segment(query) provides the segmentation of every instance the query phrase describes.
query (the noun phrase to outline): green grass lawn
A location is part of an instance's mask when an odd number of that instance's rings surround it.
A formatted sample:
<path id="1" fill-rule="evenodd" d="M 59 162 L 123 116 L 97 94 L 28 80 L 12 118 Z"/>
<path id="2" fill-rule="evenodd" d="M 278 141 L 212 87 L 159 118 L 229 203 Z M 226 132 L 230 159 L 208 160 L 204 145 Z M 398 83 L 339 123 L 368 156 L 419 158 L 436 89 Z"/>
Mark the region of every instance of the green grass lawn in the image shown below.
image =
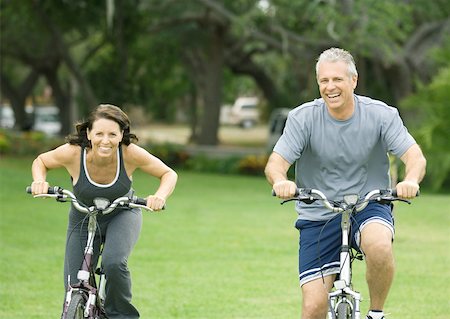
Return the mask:
<path id="1" fill-rule="evenodd" d="M 270 196 L 270 187 L 262 177 L 251 177 L 199 174 L 179 171 L 179 183 L 163 214 L 145 213 L 142 233 L 129 262 L 133 280 L 134 303 L 140 311 L 142 318 L 201 318 L 210 319 L 265 318 L 270 319 L 299 318 L 300 306 L 300 290 L 297 278 L 297 232 L 293 226 L 296 216 L 292 205 L 280 206 L 278 201 Z M 34 199 L 23 191 L 31 180 L 30 171 L 31 159 L 2 159 L 0 163 L 1 180 L 0 241 L 1 256 L 0 261 L 0 318 L 58 318 L 64 295 L 62 272 L 68 205 L 50 200 Z M 450 196 L 430 195 L 425 193 L 411 205 L 398 204 L 396 211 L 396 233 L 395 248 L 398 272 L 385 309 L 390 318 L 412 319 L 433 318 L 439 319 L 449 318 L 450 310 L 449 230 L 450 212 Z M 361 308 L 366 312 L 368 305 L 368 294 L 364 280 L 364 263 L 358 263 L 355 268 L 355 285 L 365 298 Z M 135 186 L 138 195 L 144 196 L 156 189 L 156 182 L 136 173 Z M 67 187 L 71 184 L 65 171 L 52 171 L 48 179 L 52 184 Z"/>

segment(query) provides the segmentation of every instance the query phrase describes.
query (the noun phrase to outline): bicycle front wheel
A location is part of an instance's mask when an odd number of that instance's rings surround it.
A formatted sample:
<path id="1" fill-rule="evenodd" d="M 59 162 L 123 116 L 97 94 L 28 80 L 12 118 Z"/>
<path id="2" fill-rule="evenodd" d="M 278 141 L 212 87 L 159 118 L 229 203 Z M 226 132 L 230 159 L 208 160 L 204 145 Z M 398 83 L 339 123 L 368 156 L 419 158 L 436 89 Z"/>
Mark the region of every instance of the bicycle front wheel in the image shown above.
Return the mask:
<path id="1" fill-rule="evenodd" d="M 84 315 L 85 308 L 87 299 L 85 295 L 85 294 L 77 292 L 72 295 L 72 298 L 68 307 L 67 313 L 65 318 L 68 319 L 81 319 L 85 318 Z"/>
<path id="2" fill-rule="evenodd" d="M 337 317 L 335 318 L 340 319 L 351 319 L 353 318 L 352 313 L 352 308 L 350 304 L 348 302 L 344 301 L 339 304 L 338 305 L 336 312 Z"/>

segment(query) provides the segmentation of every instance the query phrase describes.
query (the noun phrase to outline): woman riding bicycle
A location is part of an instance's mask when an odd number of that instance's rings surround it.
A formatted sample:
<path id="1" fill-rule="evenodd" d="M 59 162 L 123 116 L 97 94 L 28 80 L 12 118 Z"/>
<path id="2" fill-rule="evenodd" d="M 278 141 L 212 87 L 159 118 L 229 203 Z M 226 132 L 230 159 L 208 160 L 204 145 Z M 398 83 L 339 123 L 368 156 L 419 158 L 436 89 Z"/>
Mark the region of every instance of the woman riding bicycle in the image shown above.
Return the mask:
<path id="1" fill-rule="evenodd" d="M 147 197 L 147 206 L 155 211 L 162 210 L 167 199 L 174 190 L 177 180 L 177 174 L 160 160 L 135 144 L 137 137 L 130 132 L 130 122 L 127 115 L 119 107 L 108 104 L 100 104 L 89 116 L 87 121 L 76 124 L 76 134 L 67 137 L 67 143 L 51 151 L 39 155 L 32 164 L 32 178 L 31 190 L 34 195 L 47 193 L 49 185 L 46 181 L 47 171 L 62 167 L 66 169 L 72 180 L 73 192 L 80 201 L 89 206 L 93 205 L 94 198 L 105 198 L 111 201 L 132 192 L 132 174 L 138 168 L 149 175 L 160 179 L 160 184 L 155 193 Z M 131 279 L 127 264 L 128 258 L 138 238 L 142 223 L 142 215 L 140 209 L 118 208 L 110 214 L 97 217 L 100 235 L 94 244 L 94 265 L 99 257 L 101 244 L 103 244 L 102 263 L 107 281 L 106 289 L 105 310 L 109 319 L 122 318 L 132 319 L 139 318 L 139 312 L 131 303 Z M 83 248 L 87 240 L 87 231 L 86 214 L 79 212 L 72 206 L 70 210 L 64 269 L 64 281 L 67 289 L 67 279 L 70 275 L 70 284 L 77 283 L 77 272 L 83 260 Z"/>

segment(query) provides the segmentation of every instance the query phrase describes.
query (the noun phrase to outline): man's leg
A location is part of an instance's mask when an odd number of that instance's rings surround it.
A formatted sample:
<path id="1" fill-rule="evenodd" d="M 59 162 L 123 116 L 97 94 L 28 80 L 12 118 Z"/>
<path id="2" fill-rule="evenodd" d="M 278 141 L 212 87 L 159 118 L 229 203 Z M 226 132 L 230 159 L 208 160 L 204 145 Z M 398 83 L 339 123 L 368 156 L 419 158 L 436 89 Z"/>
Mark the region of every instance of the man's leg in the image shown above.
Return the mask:
<path id="1" fill-rule="evenodd" d="M 336 275 L 331 275 L 323 278 L 319 278 L 308 282 L 302 285 L 302 319 L 325 319 L 328 311 L 328 293 L 331 289 Z"/>
<path id="2" fill-rule="evenodd" d="M 393 280 L 395 268 L 392 244 L 393 235 L 391 230 L 385 225 L 375 221 L 366 225 L 361 232 L 361 248 L 365 255 L 366 265 L 366 279 L 368 284 L 370 297 L 370 309 L 375 310 L 383 310 L 386 299 Z"/>
<path id="3" fill-rule="evenodd" d="M 328 293 L 331 289 L 336 275 L 339 271 L 339 250 L 341 242 L 340 218 L 335 218 L 331 220 L 319 222 L 313 221 L 298 220 L 295 227 L 300 230 L 299 253 L 299 278 L 302 291 L 302 319 L 325 319 L 328 309 Z"/>

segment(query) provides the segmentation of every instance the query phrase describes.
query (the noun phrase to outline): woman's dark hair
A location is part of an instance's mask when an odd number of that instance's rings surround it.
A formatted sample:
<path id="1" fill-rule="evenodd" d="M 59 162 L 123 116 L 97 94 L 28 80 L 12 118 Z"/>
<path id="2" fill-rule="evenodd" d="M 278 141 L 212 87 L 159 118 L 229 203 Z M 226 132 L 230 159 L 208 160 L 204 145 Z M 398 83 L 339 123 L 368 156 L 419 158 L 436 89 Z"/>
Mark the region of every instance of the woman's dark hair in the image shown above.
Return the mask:
<path id="1" fill-rule="evenodd" d="M 79 145 L 82 147 L 86 147 L 91 148 L 91 143 L 87 137 L 87 129 L 91 130 L 94 122 L 99 119 L 106 119 L 111 120 L 117 123 L 123 132 L 123 138 L 121 143 L 128 145 L 133 142 L 137 142 L 138 140 L 137 136 L 130 132 L 130 121 L 126 113 L 122 111 L 119 107 L 109 104 L 100 104 L 97 108 L 92 111 L 85 122 L 80 122 L 75 125 L 76 133 L 66 137 L 67 142 L 72 145 Z"/>

